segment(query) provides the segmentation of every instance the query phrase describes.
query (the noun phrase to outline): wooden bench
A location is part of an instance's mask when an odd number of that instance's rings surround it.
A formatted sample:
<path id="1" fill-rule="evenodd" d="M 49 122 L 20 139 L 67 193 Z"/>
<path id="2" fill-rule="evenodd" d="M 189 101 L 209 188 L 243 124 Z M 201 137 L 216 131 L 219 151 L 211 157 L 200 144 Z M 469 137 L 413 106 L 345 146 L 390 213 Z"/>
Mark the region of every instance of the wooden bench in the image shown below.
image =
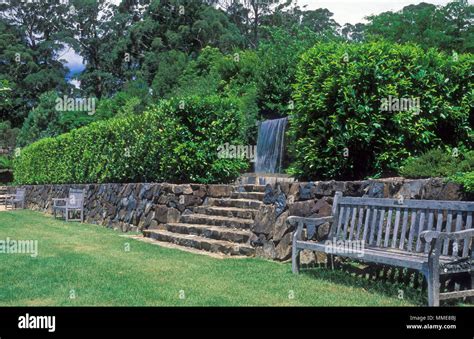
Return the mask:
<path id="1" fill-rule="evenodd" d="M 56 218 L 56 211 L 63 211 L 65 216 L 65 221 L 78 221 L 83 222 L 84 216 L 84 209 L 83 205 L 84 201 L 84 194 L 85 196 L 84 190 L 80 189 L 69 189 L 69 198 L 53 198 L 53 214 Z M 69 212 L 74 212 L 79 210 L 80 214 L 80 219 L 73 219 L 69 218 Z"/>
<path id="2" fill-rule="evenodd" d="M 8 195 L 4 198 L 5 200 L 5 209 L 8 209 L 9 204 L 11 206 L 11 210 L 15 208 L 17 204 L 21 204 L 21 208 L 24 208 L 26 190 L 23 188 L 18 188 L 17 190 L 16 188 L 16 193 L 12 195 Z"/>
<path id="3" fill-rule="evenodd" d="M 341 192 L 336 192 L 332 208 L 332 216 L 319 218 L 289 217 L 287 222 L 296 227 L 293 237 L 292 254 L 292 269 L 294 273 L 299 273 L 299 252 L 304 249 L 329 253 L 331 259 L 333 255 L 351 258 L 365 262 L 382 264 L 417 270 L 425 276 L 428 284 L 428 305 L 439 306 L 440 300 L 463 297 L 474 296 L 474 255 L 472 238 L 474 237 L 473 220 L 474 202 L 368 198 L 362 197 L 343 197 Z M 444 293 L 440 293 L 440 276 L 463 272 L 471 273 L 471 289 Z M 319 226 L 330 222 L 328 241 L 320 242 L 311 240 Z M 303 231 L 306 226 L 306 240 L 303 240 Z"/>

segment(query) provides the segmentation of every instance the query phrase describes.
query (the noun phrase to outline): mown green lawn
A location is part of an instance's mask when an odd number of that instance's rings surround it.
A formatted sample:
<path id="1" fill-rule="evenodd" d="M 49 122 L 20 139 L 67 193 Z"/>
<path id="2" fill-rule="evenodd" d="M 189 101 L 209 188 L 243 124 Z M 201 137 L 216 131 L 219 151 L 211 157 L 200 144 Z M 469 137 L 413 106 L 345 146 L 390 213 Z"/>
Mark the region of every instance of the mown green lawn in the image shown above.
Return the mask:
<path id="1" fill-rule="evenodd" d="M 424 293 L 404 286 L 357 278 L 341 271 L 332 271 L 321 268 L 310 270 L 296 276 L 291 273 L 291 265 L 254 258 L 244 259 L 218 259 L 153 245 L 120 236 L 121 233 L 95 225 L 64 222 L 36 212 L 23 210 L 11 212 L 0 212 L 0 240 L 38 240 L 38 256 L 34 258 L 27 254 L 0 254 L 0 306 L 25 305 L 57 305 L 62 306 L 97 305 L 219 306 L 259 305 L 278 306 L 285 305 L 346 306 L 373 305 L 378 306 L 401 305 L 419 305 L 424 303 Z M 404 299 L 398 299 L 399 288 L 404 290 Z"/>

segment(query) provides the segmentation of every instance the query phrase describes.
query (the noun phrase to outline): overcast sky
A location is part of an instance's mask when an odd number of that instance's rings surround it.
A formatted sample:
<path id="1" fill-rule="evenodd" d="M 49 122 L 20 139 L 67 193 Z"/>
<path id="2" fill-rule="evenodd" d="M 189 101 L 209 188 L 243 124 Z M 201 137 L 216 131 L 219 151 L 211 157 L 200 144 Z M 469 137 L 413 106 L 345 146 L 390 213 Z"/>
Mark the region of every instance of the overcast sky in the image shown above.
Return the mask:
<path id="1" fill-rule="evenodd" d="M 353 24 L 361 22 L 365 22 L 364 17 L 374 14 L 379 14 L 388 11 L 399 11 L 404 7 L 411 4 L 417 4 L 423 2 L 438 5 L 444 5 L 451 1 L 447 0 L 427 0 L 423 1 L 411 0 L 296 0 L 299 6 L 307 5 L 307 9 L 327 8 L 329 10 L 334 14 L 334 19 L 340 24 L 350 23 Z"/>
<path id="2" fill-rule="evenodd" d="M 353 24 L 361 22 L 365 22 L 364 18 L 369 15 L 382 13 L 388 11 L 399 11 L 404 7 L 411 4 L 417 4 L 423 2 L 439 5 L 444 5 L 451 1 L 447 0 L 427 0 L 423 1 L 413 0 L 296 0 L 300 7 L 307 5 L 306 9 L 328 8 L 334 15 L 334 19 L 340 24 L 350 23 Z M 67 65 L 74 73 L 83 69 L 82 58 L 71 50 L 63 54 L 62 58 L 67 60 Z M 108 0 L 118 5 L 121 0 Z M 469 3 L 473 3 L 474 0 L 470 0 Z"/>

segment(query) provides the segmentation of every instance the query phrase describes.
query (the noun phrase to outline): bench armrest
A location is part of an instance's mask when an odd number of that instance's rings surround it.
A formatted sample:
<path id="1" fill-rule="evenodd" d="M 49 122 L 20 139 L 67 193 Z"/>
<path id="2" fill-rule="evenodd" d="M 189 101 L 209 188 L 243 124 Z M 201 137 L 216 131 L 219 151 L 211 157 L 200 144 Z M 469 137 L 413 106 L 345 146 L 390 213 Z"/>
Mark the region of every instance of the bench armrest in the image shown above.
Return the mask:
<path id="1" fill-rule="evenodd" d="M 438 264 L 441 253 L 443 242 L 451 240 L 456 242 L 462 240 L 467 241 L 474 237 L 474 228 L 455 232 L 424 231 L 419 234 L 422 243 L 427 243 L 430 245 L 428 258 L 429 262 L 434 262 Z M 474 251 L 470 251 L 472 252 L 470 256 L 474 256 Z M 464 251 L 468 250 L 467 246 Z"/>
<path id="2" fill-rule="evenodd" d="M 440 240 L 456 240 L 469 239 L 474 237 L 474 229 L 467 229 L 469 230 L 465 230 L 454 232 L 450 232 L 428 231 L 424 231 L 420 233 L 421 240 L 424 242 L 430 243 L 433 239 Z"/>

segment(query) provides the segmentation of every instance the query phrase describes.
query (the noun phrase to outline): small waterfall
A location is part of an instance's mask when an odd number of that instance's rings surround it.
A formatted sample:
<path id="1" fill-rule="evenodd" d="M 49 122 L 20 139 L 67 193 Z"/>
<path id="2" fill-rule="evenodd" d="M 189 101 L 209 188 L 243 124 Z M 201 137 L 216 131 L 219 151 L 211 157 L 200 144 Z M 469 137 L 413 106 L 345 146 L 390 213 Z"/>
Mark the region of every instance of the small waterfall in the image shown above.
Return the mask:
<path id="1" fill-rule="evenodd" d="M 255 172 L 260 173 L 278 173 L 281 171 L 283 156 L 285 130 L 288 120 L 287 118 L 280 118 L 282 119 L 267 120 L 262 122 L 259 127 L 257 145 L 257 155 L 255 165 Z"/>

